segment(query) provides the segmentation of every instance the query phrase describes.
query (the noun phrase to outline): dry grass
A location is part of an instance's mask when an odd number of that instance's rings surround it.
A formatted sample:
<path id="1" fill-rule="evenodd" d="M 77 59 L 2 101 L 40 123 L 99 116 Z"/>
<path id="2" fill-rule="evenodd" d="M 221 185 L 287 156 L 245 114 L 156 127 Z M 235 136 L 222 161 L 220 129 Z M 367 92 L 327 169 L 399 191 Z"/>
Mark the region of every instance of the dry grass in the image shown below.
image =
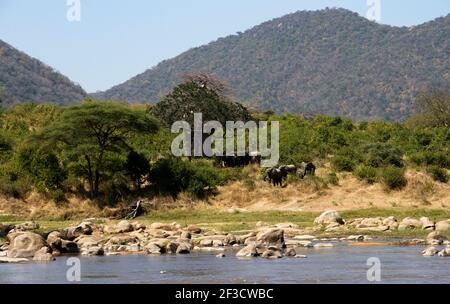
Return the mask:
<path id="1" fill-rule="evenodd" d="M 320 212 L 327 209 L 334 209 L 342 211 L 378 208 L 392 210 L 400 210 L 405 208 L 415 210 L 423 208 L 434 209 L 447 209 L 450 205 L 450 185 L 435 182 L 425 174 L 411 170 L 406 173 L 408 184 L 404 190 L 398 191 L 386 192 L 380 184 L 369 185 L 358 180 L 350 174 L 338 174 L 339 180 L 338 185 L 327 183 L 328 169 L 320 168 L 317 172 L 317 177 L 300 180 L 290 177 L 288 185 L 282 188 L 273 186 L 263 181 L 259 168 L 250 167 L 244 169 L 243 180 L 220 187 L 217 195 L 205 201 L 199 201 L 184 193 L 180 194 L 177 199 L 170 197 L 162 197 L 148 198 L 147 203 L 155 210 L 196 210 L 212 212 L 218 212 L 233 208 L 242 208 L 252 212 L 271 211 L 296 212 Z M 96 203 L 89 200 L 71 196 L 66 203 L 56 204 L 38 193 L 32 193 L 24 200 L 0 198 L 0 216 L 15 215 L 25 219 L 41 219 L 64 220 L 77 219 L 91 217 L 111 217 L 118 214 L 122 205 L 115 208 L 100 208 Z"/>

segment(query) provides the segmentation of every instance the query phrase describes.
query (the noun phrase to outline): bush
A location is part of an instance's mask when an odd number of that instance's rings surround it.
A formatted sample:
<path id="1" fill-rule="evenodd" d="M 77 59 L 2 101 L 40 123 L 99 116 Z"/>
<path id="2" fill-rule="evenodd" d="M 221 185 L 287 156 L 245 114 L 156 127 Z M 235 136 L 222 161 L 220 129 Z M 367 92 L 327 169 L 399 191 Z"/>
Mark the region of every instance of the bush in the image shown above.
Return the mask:
<path id="1" fill-rule="evenodd" d="M 381 169 L 381 178 L 383 183 L 386 187 L 387 189 L 392 190 L 399 190 L 403 188 L 407 185 L 407 181 L 405 177 L 405 170 L 401 168 L 400 168 L 392 166 Z"/>
<path id="2" fill-rule="evenodd" d="M 391 166 L 399 167 L 400 168 L 404 166 L 403 159 L 403 153 L 399 149 L 395 148 L 388 144 L 378 143 L 374 144 L 369 144 L 364 146 L 363 150 L 365 157 L 366 155 L 364 163 L 368 166 L 376 168 Z"/>
<path id="3" fill-rule="evenodd" d="M 50 192 L 51 196 L 51 197 L 55 203 L 60 203 L 66 201 L 65 194 L 65 192 L 64 191 L 60 189 L 57 189 Z"/>
<path id="4" fill-rule="evenodd" d="M 217 170 L 207 163 L 202 161 L 194 162 L 186 162 L 178 158 L 165 158 L 167 159 L 162 159 L 155 163 L 150 171 L 150 180 L 154 186 L 156 191 L 162 193 L 171 194 L 175 196 L 181 192 L 186 191 L 198 198 L 204 198 L 214 193 L 217 186 L 221 184 L 223 181 Z"/>
<path id="5" fill-rule="evenodd" d="M 430 151 L 422 151 L 424 152 L 419 152 L 415 153 L 410 156 L 410 160 L 415 164 L 421 166 L 437 166 L 437 167 L 450 169 L 450 158 L 449 154 L 444 151 L 436 151 L 438 152 Z"/>
<path id="6" fill-rule="evenodd" d="M 0 178 L 0 193 L 6 196 L 8 196 L 16 198 L 25 198 L 26 196 L 32 188 L 32 183 L 30 179 L 26 177 L 20 178 L 16 178 L 12 180 L 9 177 L 3 176 L 1 177 Z"/>
<path id="7" fill-rule="evenodd" d="M 433 166 L 429 168 L 427 170 L 429 174 L 433 179 L 434 180 L 439 182 L 446 183 L 449 181 L 449 176 L 446 171 L 446 170 L 436 166 Z"/>
<path id="8" fill-rule="evenodd" d="M 333 167 L 336 171 L 342 172 L 343 171 L 348 172 L 352 172 L 355 166 L 355 161 L 349 157 L 348 156 L 336 155 L 336 156 L 332 158 L 331 162 Z"/>
<path id="9" fill-rule="evenodd" d="M 355 175 L 358 179 L 363 180 L 370 184 L 372 184 L 376 182 L 377 180 L 377 169 L 369 166 L 361 165 L 359 166 L 358 166 L 354 172 Z"/>
<path id="10" fill-rule="evenodd" d="M 339 179 L 336 173 L 332 172 L 330 173 L 328 173 L 324 178 L 325 183 L 327 184 L 336 186 L 339 185 Z"/>

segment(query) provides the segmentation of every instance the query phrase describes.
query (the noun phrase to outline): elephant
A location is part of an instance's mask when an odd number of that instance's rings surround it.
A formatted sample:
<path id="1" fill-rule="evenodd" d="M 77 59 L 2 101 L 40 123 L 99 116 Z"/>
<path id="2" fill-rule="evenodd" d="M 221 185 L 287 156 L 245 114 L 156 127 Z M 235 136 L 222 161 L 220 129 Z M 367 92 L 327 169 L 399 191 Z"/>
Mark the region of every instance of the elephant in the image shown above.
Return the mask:
<path id="1" fill-rule="evenodd" d="M 315 175 L 316 167 L 312 162 L 302 162 L 301 165 L 300 173 L 300 177 L 303 178 L 307 175 L 309 174 L 311 175 Z"/>
<path id="2" fill-rule="evenodd" d="M 282 184 L 283 180 L 287 177 L 287 173 L 285 170 L 281 170 L 278 168 L 271 168 L 266 170 L 264 178 L 264 181 L 268 181 L 272 183 L 275 186 L 282 186 Z"/>
<path id="3" fill-rule="evenodd" d="M 220 165 L 220 167 L 225 168 L 240 167 L 244 167 L 248 165 L 252 162 L 252 158 L 249 153 L 245 153 L 245 155 L 241 156 L 234 156 L 236 155 L 228 156 L 221 156 L 216 159 L 216 163 Z"/>
<path id="4" fill-rule="evenodd" d="M 287 172 L 287 174 L 296 174 L 297 172 L 297 167 L 294 165 L 286 165 L 284 166 L 280 166 L 280 168 L 279 169 L 285 172 Z"/>

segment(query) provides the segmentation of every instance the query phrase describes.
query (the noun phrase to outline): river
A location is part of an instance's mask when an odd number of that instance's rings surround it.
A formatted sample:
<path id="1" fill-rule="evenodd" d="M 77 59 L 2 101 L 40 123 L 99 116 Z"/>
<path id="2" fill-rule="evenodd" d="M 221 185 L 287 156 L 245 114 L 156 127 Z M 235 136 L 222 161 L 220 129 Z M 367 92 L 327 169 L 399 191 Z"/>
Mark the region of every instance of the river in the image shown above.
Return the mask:
<path id="1" fill-rule="evenodd" d="M 94 257 L 79 257 L 81 262 L 81 283 L 202 283 L 304 283 L 308 284 L 323 283 L 368 283 L 367 276 L 368 269 L 367 260 L 373 256 L 381 261 L 381 283 L 389 284 L 394 283 L 450 283 L 450 258 L 434 257 L 424 257 L 420 254 L 424 247 L 409 247 L 387 246 L 363 247 L 338 244 L 334 247 L 323 249 L 298 249 L 296 253 L 308 255 L 306 259 L 285 258 L 277 260 L 266 260 L 261 258 L 247 259 L 237 259 L 234 251 L 225 251 L 226 257 L 221 259 L 216 257 L 216 252 L 197 252 L 189 255 L 175 256 L 159 256 L 137 255 Z M 46 264 L 35 263 L 13 264 L 0 264 L 0 283 L 46 283 L 67 284 L 66 273 L 70 266 L 66 265 L 68 257 L 59 257 L 53 262 Z"/>

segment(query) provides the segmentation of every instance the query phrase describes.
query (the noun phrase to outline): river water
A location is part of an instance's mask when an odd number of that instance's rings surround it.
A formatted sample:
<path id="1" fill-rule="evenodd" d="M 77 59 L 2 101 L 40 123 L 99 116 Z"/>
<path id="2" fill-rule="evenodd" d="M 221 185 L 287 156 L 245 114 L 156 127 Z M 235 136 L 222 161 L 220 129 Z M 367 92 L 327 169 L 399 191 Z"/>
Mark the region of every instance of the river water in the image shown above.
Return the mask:
<path id="1" fill-rule="evenodd" d="M 322 283 L 372 283 L 367 280 L 367 272 L 371 266 L 367 266 L 367 260 L 373 256 L 381 261 L 381 283 L 389 284 L 394 283 L 450 283 L 450 258 L 421 256 L 422 247 L 408 247 L 386 246 L 366 247 L 339 245 L 332 248 L 320 249 L 298 249 L 296 253 L 308 255 L 306 259 L 285 258 L 277 260 L 266 260 L 261 258 L 249 259 L 237 259 L 233 251 L 225 251 L 226 257 L 222 259 L 216 257 L 217 252 L 197 253 L 180 256 L 158 256 L 136 255 L 96 257 L 79 257 L 81 262 L 81 283 L 202 283 L 305 283 L 309 284 Z M 66 265 L 68 257 L 59 257 L 56 261 L 46 264 L 35 263 L 15 264 L 0 264 L 0 283 L 46 283 L 67 284 L 66 273 L 70 266 Z"/>

